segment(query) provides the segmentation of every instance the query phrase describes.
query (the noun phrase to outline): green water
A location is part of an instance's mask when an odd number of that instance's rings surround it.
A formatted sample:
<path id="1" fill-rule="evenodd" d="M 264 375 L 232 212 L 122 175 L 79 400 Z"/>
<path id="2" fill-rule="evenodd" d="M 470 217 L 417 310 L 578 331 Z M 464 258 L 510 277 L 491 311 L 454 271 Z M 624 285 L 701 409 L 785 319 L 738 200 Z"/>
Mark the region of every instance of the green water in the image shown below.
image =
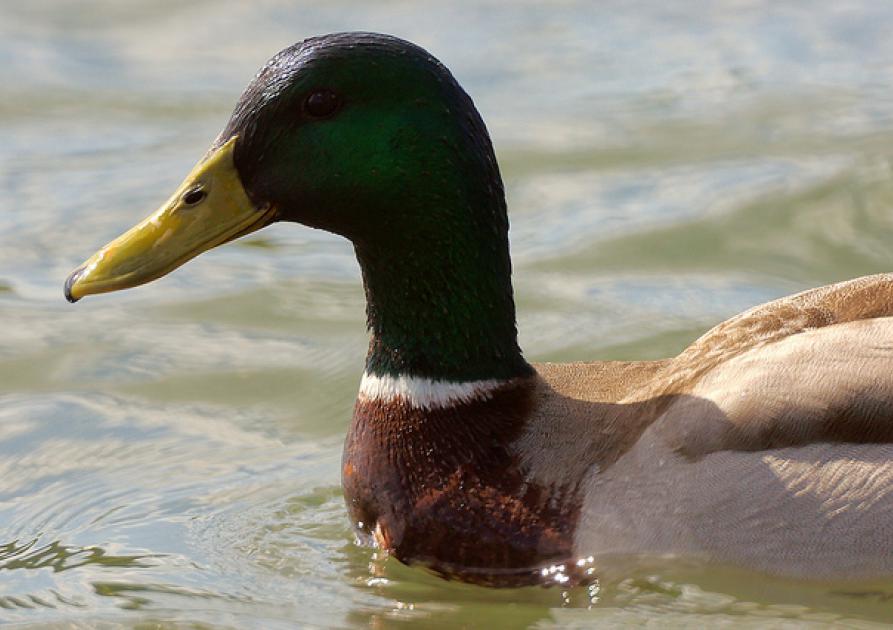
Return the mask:
<path id="1" fill-rule="evenodd" d="M 255 2 L 60 2 L 0 2 L 0 621 L 35 627 L 294 627 L 298 624 L 382 628 L 416 622 L 427 627 L 596 626 L 867 627 L 893 618 L 893 588 L 801 583 L 669 561 L 602 582 L 598 592 L 533 589 L 497 591 L 448 583 L 355 545 L 339 495 L 339 454 L 361 372 L 366 340 L 359 275 L 349 244 L 324 233 L 282 224 L 203 256 L 167 278 L 134 291 L 65 304 L 61 283 L 75 265 L 164 200 L 224 125 L 236 97 L 259 66 L 278 49 L 311 34 L 352 29 L 382 30 L 416 41 L 440 57 L 475 98 L 498 148 L 509 197 L 522 346 L 531 360 L 661 357 L 677 352 L 707 327 L 749 306 L 808 287 L 893 268 L 893 5 L 867 1 L 814 3 L 680 2 L 665 10 L 656 2 L 471 3 Z"/>

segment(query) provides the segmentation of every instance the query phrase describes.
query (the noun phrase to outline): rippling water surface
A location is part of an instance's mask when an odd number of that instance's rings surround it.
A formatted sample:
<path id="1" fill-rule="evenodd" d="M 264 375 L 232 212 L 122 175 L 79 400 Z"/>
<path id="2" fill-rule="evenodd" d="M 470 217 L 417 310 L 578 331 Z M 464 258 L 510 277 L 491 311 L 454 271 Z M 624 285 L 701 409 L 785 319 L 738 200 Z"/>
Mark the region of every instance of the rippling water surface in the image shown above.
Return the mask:
<path id="1" fill-rule="evenodd" d="M 653 2 L 470 3 L 254 2 L 88 2 L 3 2 L 0 16 L 0 620 L 41 627 L 189 626 L 287 628 L 303 624 L 388 627 L 414 621 L 436 626 L 728 625 L 750 627 L 869 626 L 893 617 L 893 587 L 808 584 L 677 564 L 634 568 L 592 592 L 551 589 L 491 590 L 448 583 L 354 545 L 338 486 L 340 449 L 361 371 L 366 340 L 359 274 L 348 243 L 326 234 L 284 224 L 205 255 L 165 279 L 140 289 L 68 305 L 62 299 L 61 282 L 77 263 L 163 201 L 220 130 L 241 90 L 259 66 L 278 49 L 315 33 L 360 29 L 386 31 L 416 41 L 442 59 L 476 100 L 495 140 L 508 190 L 522 344 L 531 360 L 661 357 L 677 352 L 709 326 L 753 304 L 815 285 L 893 268 L 893 5 L 876 2 L 775 3 L 746 1 L 657 3 Z"/>

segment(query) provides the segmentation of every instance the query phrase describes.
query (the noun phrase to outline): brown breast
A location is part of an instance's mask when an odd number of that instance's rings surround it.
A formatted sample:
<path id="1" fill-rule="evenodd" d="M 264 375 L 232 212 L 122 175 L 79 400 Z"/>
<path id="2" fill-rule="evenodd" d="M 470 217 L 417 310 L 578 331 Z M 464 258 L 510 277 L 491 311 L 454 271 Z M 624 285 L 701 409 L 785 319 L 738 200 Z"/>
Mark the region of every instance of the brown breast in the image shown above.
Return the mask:
<path id="1" fill-rule="evenodd" d="M 351 518 L 362 532 L 376 532 L 380 544 L 403 562 L 421 562 L 445 576 L 488 585 L 511 586 L 534 583 L 540 579 L 538 566 L 570 559 L 573 532 L 580 506 L 576 485 L 548 490 L 531 480 L 512 444 L 532 415 L 534 384 L 531 378 L 500 389 L 488 400 L 442 409 L 415 409 L 405 401 L 358 401 L 343 457 L 343 485 Z"/>

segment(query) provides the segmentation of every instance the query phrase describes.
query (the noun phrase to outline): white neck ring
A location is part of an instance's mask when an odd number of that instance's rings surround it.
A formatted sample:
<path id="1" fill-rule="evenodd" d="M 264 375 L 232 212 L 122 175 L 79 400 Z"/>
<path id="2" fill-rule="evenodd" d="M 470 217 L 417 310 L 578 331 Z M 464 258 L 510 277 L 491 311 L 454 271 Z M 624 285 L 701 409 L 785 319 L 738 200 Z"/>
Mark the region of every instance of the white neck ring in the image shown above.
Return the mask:
<path id="1" fill-rule="evenodd" d="M 392 376 L 388 375 L 380 376 L 364 373 L 358 395 L 360 401 L 391 402 L 396 400 L 403 401 L 416 408 L 435 409 L 489 400 L 496 390 L 506 385 L 510 381 L 502 379 L 492 379 L 462 382 L 456 382 L 404 375 Z"/>

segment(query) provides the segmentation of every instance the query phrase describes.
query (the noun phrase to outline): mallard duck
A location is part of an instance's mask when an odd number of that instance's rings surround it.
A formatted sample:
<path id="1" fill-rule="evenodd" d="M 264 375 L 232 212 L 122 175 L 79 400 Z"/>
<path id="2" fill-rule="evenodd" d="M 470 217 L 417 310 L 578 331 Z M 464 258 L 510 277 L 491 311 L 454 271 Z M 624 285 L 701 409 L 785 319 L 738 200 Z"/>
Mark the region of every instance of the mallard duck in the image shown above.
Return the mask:
<path id="1" fill-rule="evenodd" d="M 867 578 L 893 574 L 893 275 L 877 275 L 812 290 L 756 307 L 709 330 L 676 358 L 654 361 L 529 364 L 517 344 L 504 189 L 491 142 L 473 102 L 443 65 L 417 45 L 377 33 L 342 33 L 307 39 L 276 54 L 250 82 L 223 131 L 178 189 L 155 213 L 89 258 L 64 283 L 68 300 L 138 285 L 165 275 L 200 253 L 278 221 L 293 221 L 341 235 L 352 241 L 363 276 L 371 341 L 343 456 L 342 481 L 349 515 L 359 536 L 407 563 L 420 563 L 447 577 L 488 585 L 581 582 L 613 555 L 690 557 L 784 575 L 814 578 Z"/>

